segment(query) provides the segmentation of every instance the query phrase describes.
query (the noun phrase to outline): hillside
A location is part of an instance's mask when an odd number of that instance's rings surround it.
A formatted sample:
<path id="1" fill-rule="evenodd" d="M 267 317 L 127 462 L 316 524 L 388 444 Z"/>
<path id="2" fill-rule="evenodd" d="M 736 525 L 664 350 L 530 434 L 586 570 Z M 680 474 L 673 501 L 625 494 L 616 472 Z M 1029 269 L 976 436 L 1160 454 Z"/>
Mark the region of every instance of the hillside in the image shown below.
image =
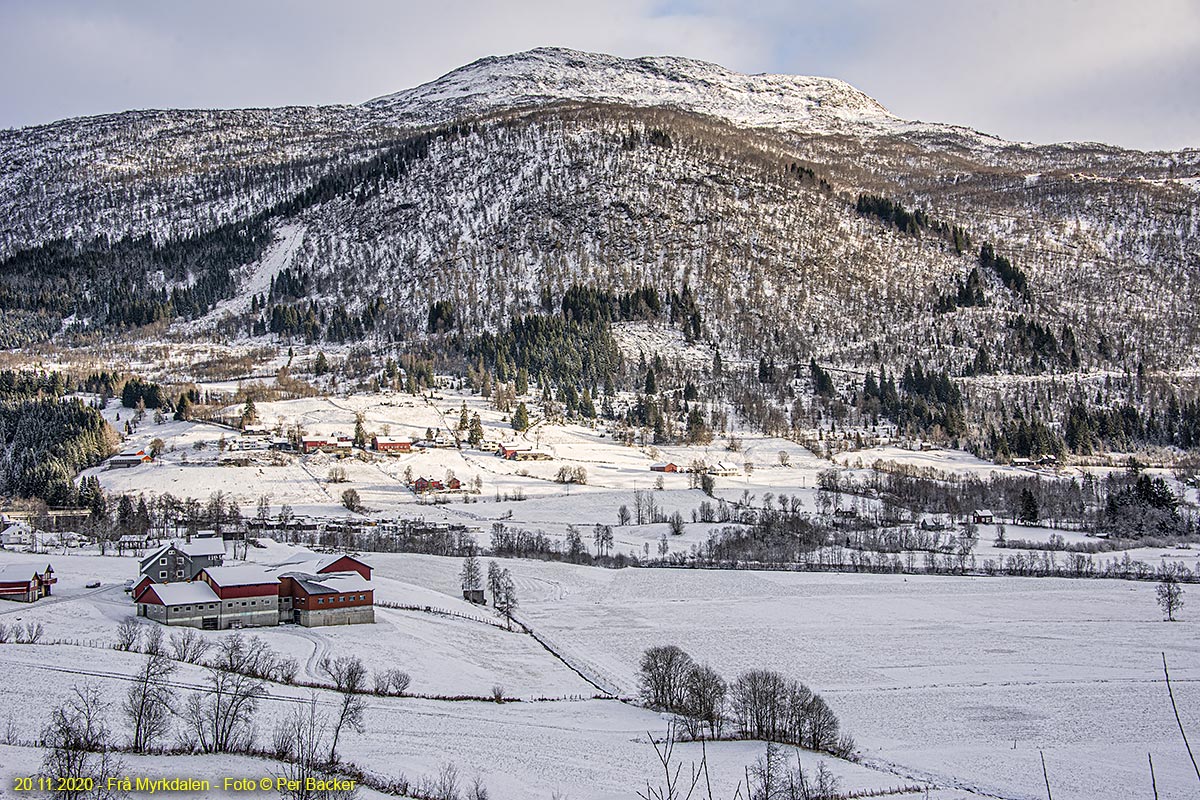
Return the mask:
<path id="1" fill-rule="evenodd" d="M 740 74 L 683 58 L 625 59 L 547 48 L 477 61 L 425 85 L 353 106 L 231 111 L 139 111 L 0 133 L 0 305 L 6 313 L 0 340 L 11 347 L 51 340 L 82 342 L 172 324 L 175 338 L 239 337 L 282 344 L 363 343 L 398 353 L 431 350 L 459 367 L 484 353 L 474 338 L 485 331 L 501 336 L 514 320 L 559 309 L 572 286 L 588 286 L 614 297 L 652 290 L 663 304 L 632 315 L 685 332 L 688 341 L 732 363 L 761 364 L 782 383 L 805 374 L 810 359 L 847 371 L 843 391 L 882 366 L 897 374 L 914 361 L 961 378 L 997 375 L 1007 400 L 1030 401 L 1010 376 L 1062 377 L 1066 386 L 1102 382 L 1105 407 L 1133 398 L 1146 413 L 1157 403 L 1140 376 L 1164 376 L 1173 393 L 1200 352 L 1196 320 L 1200 255 L 1200 151 L 1143 153 L 1094 144 L 1036 145 L 1006 142 L 963 127 L 899 120 L 874 100 L 836 79 Z M 626 349 L 599 374 L 556 373 L 553 382 L 634 384 L 654 352 Z M 711 377 L 662 353 L 678 381 Z M 1061 415 L 1064 392 L 1047 390 L 1046 400 Z"/>

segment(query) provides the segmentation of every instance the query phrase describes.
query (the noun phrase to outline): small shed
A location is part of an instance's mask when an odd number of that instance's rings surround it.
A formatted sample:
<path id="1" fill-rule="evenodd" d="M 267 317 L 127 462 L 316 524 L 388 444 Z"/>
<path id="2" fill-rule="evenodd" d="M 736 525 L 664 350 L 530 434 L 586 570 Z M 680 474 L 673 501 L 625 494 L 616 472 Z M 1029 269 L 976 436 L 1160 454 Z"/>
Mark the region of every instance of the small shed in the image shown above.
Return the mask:
<path id="1" fill-rule="evenodd" d="M 976 524 L 994 524 L 994 515 L 991 510 L 983 509 L 979 509 L 974 512 L 972 516 L 972 521 Z"/>
<path id="2" fill-rule="evenodd" d="M 486 605 L 486 600 L 483 588 L 477 589 L 470 589 L 464 588 L 462 591 L 463 599 L 471 603 L 478 605 Z"/>

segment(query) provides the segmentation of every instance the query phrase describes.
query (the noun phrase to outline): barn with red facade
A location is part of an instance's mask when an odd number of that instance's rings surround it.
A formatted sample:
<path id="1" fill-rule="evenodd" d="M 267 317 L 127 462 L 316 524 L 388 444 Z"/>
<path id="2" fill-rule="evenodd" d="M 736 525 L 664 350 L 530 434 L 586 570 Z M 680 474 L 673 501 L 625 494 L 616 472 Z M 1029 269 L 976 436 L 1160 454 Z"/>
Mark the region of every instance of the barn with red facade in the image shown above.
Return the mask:
<path id="1" fill-rule="evenodd" d="M 37 564 L 20 563 L 0 565 L 0 599 L 14 600 L 20 602 L 32 602 L 52 594 L 51 586 L 57 582 L 53 568 L 47 563 L 43 570 Z"/>

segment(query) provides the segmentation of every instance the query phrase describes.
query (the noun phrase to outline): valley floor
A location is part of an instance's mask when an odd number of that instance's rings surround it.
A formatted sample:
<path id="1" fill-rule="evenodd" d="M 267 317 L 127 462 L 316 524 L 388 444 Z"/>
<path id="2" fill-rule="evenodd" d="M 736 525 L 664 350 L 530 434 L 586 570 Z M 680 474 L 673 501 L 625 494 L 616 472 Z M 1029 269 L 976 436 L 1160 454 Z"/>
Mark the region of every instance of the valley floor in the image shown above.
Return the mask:
<path id="1" fill-rule="evenodd" d="M 654 771 L 654 754 L 646 736 L 665 734 L 665 717 L 616 700 L 584 699 L 597 693 L 574 669 L 602 688 L 627 696 L 635 691 L 638 658 L 645 647 L 674 642 L 731 679 L 744 668 L 771 668 L 802 680 L 824 695 L 861 748 L 862 766 L 821 757 L 842 779 L 843 789 L 876 791 L 916 784 L 936 787 L 929 797 L 1042 797 L 1039 753 L 1045 753 L 1055 798 L 1109 800 L 1145 795 L 1145 753 L 1152 753 L 1162 800 L 1193 798 L 1195 781 L 1175 727 L 1161 673 L 1161 652 L 1167 652 L 1185 729 L 1200 730 L 1200 646 L 1195 622 L 1161 623 L 1149 585 L 1121 582 L 636 569 L 613 570 L 512 559 L 501 561 L 516 578 L 524 620 L 571 668 L 524 634 L 498 630 L 490 613 L 454 598 L 460 560 L 428 556 L 371 554 L 380 599 L 475 615 L 477 621 L 435 614 L 381 610 L 377 625 L 305 630 L 287 627 L 250 632 L 299 661 L 303 680 L 320 654 L 360 653 L 370 670 L 398 666 L 413 674 L 413 694 L 485 694 L 500 683 L 513 698 L 556 697 L 542 702 L 447 701 L 417 698 L 371 698 L 366 734 L 347 736 L 344 757 L 379 775 L 429 776 L 453 762 L 465 780 L 479 773 L 496 798 L 559 797 L 602 800 L 630 797 Z M 5 712 L 25 737 L 34 738 L 40 712 L 79 683 L 96 683 L 116 702 L 143 655 L 108 650 L 117 623 L 132 610 L 119 585 L 136 570 L 134 559 L 70 554 L 52 556 L 63 579 L 57 597 L 31 605 L 0 605 L 0 621 L 43 622 L 46 641 L 69 640 L 79 644 L 0 645 L 0 662 L 7 674 L 22 676 L 7 690 Z M 731 796 L 745 766 L 761 756 L 762 744 L 721 742 L 707 748 L 718 798 Z M 258 723 L 264 739 L 286 710 L 309 695 L 309 689 L 272 684 Z M 151 772 L 194 763 L 217 773 L 243 761 L 200 757 L 174 762 L 159 757 L 132 761 Z M 36 749 L 9 747 L 5 772 L 15 774 L 36 768 Z M 201 683 L 199 668 L 183 665 L 173 679 L 181 691 Z M 273 544 L 250 557 L 273 560 L 294 548 Z M 685 762 L 697 758 L 698 745 L 680 746 Z M 105 581 L 100 590 L 82 588 L 93 577 Z M 325 708 L 333 703 L 331 692 L 316 691 Z M 818 756 L 803 753 L 804 762 L 814 769 Z M 30 557 L 3 553 L 0 563 Z"/>

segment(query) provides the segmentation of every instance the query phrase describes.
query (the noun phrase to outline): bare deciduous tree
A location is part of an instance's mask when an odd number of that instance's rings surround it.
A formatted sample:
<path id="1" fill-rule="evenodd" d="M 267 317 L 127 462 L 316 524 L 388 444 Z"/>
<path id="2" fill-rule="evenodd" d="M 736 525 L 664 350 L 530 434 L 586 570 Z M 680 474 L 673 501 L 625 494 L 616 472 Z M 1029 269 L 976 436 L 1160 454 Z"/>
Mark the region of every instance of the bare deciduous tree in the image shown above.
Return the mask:
<path id="1" fill-rule="evenodd" d="M 141 626 L 132 616 L 119 623 L 117 627 L 115 649 L 123 651 L 135 650 L 141 638 L 142 630 Z"/>
<path id="2" fill-rule="evenodd" d="M 200 663 L 211 644 L 196 630 L 192 628 L 184 628 L 170 637 L 171 654 L 176 660 L 190 663 Z"/>
<path id="3" fill-rule="evenodd" d="M 328 789 L 318 788 L 322 783 L 336 777 L 327 761 L 329 725 L 327 719 L 318 713 L 318 701 L 314 693 L 304 705 L 292 709 L 276 728 L 273 739 L 275 755 L 285 764 L 275 776 L 288 780 L 286 786 L 295 787 L 284 790 L 282 797 L 292 800 L 351 800 L 358 796 L 357 789 Z"/>
<path id="4" fill-rule="evenodd" d="M 348 727 L 360 733 L 365 730 L 364 723 L 366 703 L 362 695 L 367 691 L 367 671 L 360 659 L 353 656 L 343 656 L 335 659 L 323 658 L 319 663 L 321 671 L 327 675 L 341 696 L 338 713 L 334 720 L 328 761 L 332 764 L 337 762 L 337 746 L 343 730 Z"/>
<path id="5" fill-rule="evenodd" d="M 683 703 L 685 680 L 694 663 L 691 657 L 675 644 L 649 648 L 644 652 L 639 665 L 639 686 L 642 699 L 651 707 L 669 710 L 681 710 Z"/>
<path id="6" fill-rule="evenodd" d="M 126 695 L 122 708 L 131 728 L 130 748 L 136 752 L 145 752 L 168 733 L 170 725 L 172 693 L 168 680 L 175 669 L 175 663 L 163 655 L 152 655 L 145 659 Z"/>
<path id="7" fill-rule="evenodd" d="M 49 722 L 42 734 L 43 743 L 48 751 L 42 763 L 42 773 L 49 777 L 94 778 L 94 789 L 85 790 L 82 784 L 71 783 L 54 795 L 67 800 L 80 800 L 84 797 L 111 800 L 129 796 L 125 792 L 108 788 L 103 776 L 123 774 L 124 765 L 112 752 L 112 734 L 105 717 L 106 707 L 97 688 L 93 686 L 74 687 L 68 699 L 52 710 Z"/>
<path id="8" fill-rule="evenodd" d="M 375 692 L 378 694 L 403 695 L 411 683 L 411 675 L 399 669 L 388 669 L 374 673 L 374 680 Z"/>
<path id="9" fill-rule="evenodd" d="M 181 743 L 187 746 L 196 747 L 205 752 L 236 752 L 244 750 L 252 743 L 254 736 L 254 718 L 259 699 L 266 693 L 263 681 L 245 674 L 210 665 L 207 669 L 207 686 L 189 696 L 182 713 L 185 729 L 180 735 Z"/>
<path id="10" fill-rule="evenodd" d="M 1165 575 L 1156 587 L 1156 596 L 1158 604 L 1169 621 L 1175 621 L 1175 615 L 1183 607 L 1183 587 L 1173 575 Z"/>

